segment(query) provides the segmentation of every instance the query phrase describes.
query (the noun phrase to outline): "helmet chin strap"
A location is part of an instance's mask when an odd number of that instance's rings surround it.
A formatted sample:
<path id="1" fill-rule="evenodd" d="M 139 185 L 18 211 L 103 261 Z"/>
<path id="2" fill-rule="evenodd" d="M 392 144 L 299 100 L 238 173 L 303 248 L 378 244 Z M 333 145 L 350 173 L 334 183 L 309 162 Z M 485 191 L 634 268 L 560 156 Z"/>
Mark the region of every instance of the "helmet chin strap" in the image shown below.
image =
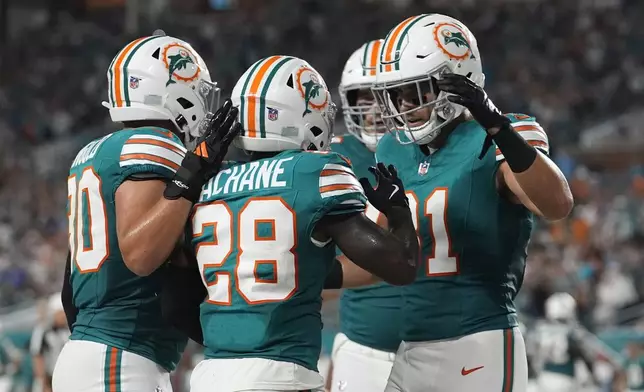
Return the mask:
<path id="1" fill-rule="evenodd" d="M 370 133 L 363 130 L 361 130 L 360 133 L 361 140 L 366 147 L 371 151 L 375 151 L 377 145 L 379 141 L 383 135 L 383 133 Z"/>
<path id="2" fill-rule="evenodd" d="M 192 148 L 198 136 L 193 134 L 200 132 L 197 126 L 194 131 L 190 129 L 188 121 L 181 113 L 179 109 L 179 103 L 175 101 L 168 99 L 168 94 L 165 94 L 163 102 L 163 107 L 168 110 L 171 115 L 170 121 L 174 124 L 177 129 L 182 133 L 184 145 L 188 148 Z"/>
<path id="3" fill-rule="evenodd" d="M 414 141 L 418 144 L 422 145 L 430 143 L 440 135 L 444 127 L 448 125 L 460 115 L 464 109 L 456 104 L 448 103 L 452 110 L 446 111 L 453 113 L 449 116 L 445 114 L 446 110 L 432 110 L 430 118 L 423 126 L 432 130 L 428 134 Z M 442 105 L 440 109 L 444 109 Z"/>

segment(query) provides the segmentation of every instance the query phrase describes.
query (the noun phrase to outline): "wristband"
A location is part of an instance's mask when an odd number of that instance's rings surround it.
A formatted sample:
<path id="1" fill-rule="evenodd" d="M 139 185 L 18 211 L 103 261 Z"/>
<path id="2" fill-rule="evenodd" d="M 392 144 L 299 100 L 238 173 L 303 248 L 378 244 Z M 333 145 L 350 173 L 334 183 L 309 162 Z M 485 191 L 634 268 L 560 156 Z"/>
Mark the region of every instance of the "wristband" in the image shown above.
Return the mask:
<path id="1" fill-rule="evenodd" d="M 536 148 L 532 146 L 517 132 L 513 129 L 509 122 L 500 127 L 500 130 L 492 138 L 503 155 L 513 173 L 520 173 L 526 171 L 533 164 L 537 157 L 537 152 Z"/>
<path id="2" fill-rule="evenodd" d="M 170 182 L 166 186 L 164 193 L 164 198 L 171 200 L 175 200 L 182 197 L 194 203 L 198 201 L 204 181 L 201 171 L 201 165 L 200 158 L 189 151 L 184 158 L 181 165 Z"/>

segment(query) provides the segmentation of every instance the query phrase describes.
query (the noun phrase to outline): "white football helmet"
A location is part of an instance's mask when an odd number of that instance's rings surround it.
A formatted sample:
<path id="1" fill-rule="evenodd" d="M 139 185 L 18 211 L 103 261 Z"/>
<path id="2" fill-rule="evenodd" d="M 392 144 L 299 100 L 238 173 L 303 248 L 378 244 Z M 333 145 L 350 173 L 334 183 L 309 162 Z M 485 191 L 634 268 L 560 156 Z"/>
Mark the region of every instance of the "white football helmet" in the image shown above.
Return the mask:
<path id="1" fill-rule="evenodd" d="M 576 301 L 570 294 L 563 292 L 552 294 L 546 301 L 545 306 L 545 314 L 547 319 L 554 321 L 559 321 L 570 322 L 576 319 Z"/>
<path id="2" fill-rule="evenodd" d="M 461 114 L 466 109 L 447 100 L 448 93 L 438 91 L 435 81 L 444 73 L 449 72 L 466 76 L 483 88 L 485 77 L 482 71 L 481 59 L 476 39 L 467 27 L 454 18 L 439 14 L 424 14 L 411 17 L 400 23 L 389 32 L 382 47 L 377 75 L 376 86 L 372 89 L 382 112 L 383 121 L 389 130 L 395 134 L 399 142 L 405 144 L 412 143 L 425 144 L 433 140 L 439 134 L 440 130 Z M 413 102 L 414 106 L 403 111 L 399 110 L 402 97 L 408 102 Z M 430 100 L 426 97 L 429 92 L 434 98 Z"/>
<path id="3" fill-rule="evenodd" d="M 273 152 L 294 149 L 307 149 L 325 150 L 329 149 L 336 109 L 331 99 L 331 95 L 323 78 L 314 68 L 305 61 L 298 58 L 287 56 L 271 56 L 255 63 L 245 72 L 234 87 L 231 98 L 234 105 L 239 107 L 239 119 L 243 132 L 235 141 L 236 146 L 247 151 Z"/>
<path id="4" fill-rule="evenodd" d="M 376 146 L 386 129 L 381 123 L 379 111 L 377 104 L 358 104 L 358 91 L 367 90 L 371 96 L 370 88 L 375 84 L 378 60 L 383 41 L 382 39 L 365 43 L 350 56 L 346 63 L 343 71 L 339 88 L 344 119 L 347 130 L 371 150 L 375 150 Z M 374 124 L 367 124 L 367 122 L 374 122 Z"/>
<path id="5" fill-rule="evenodd" d="M 129 43 L 113 59 L 107 73 L 109 93 L 109 100 L 102 105 L 109 109 L 112 121 L 119 122 L 150 120 L 171 120 L 184 135 L 184 143 L 189 144 L 202 133 L 201 122 L 207 112 L 211 111 L 218 105 L 219 89 L 211 80 L 209 71 L 200 55 L 185 41 L 155 32 L 156 35 L 140 38 Z"/>

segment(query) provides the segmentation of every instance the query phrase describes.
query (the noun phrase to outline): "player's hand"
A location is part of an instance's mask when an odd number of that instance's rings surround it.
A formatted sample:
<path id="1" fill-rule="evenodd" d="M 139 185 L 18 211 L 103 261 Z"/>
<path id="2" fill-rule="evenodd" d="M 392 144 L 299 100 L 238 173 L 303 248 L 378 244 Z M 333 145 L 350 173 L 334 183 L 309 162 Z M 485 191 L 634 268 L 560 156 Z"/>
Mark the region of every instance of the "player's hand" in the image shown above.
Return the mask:
<path id="1" fill-rule="evenodd" d="M 232 106 L 232 101 L 228 98 L 216 113 L 207 113 L 204 122 L 203 126 L 205 130 L 202 136 L 198 139 L 193 153 L 203 159 L 205 182 L 219 172 L 224 158 L 232 141 L 241 133 L 241 126 L 237 121 L 239 109 Z"/>
<path id="2" fill-rule="evenodd" d="M 369 170 L 376 178 L 377 184 L 375 189 L 367 178 L 362 178 L 359 180 L 370 203 L 380 211 L 387 215 L 393 207 L 401 207 L 408 208 L 408 202 L 402 181 L 398 177 L 397 171 L 393 165 L 386 166 L 380 162 L 374 167 L 370 167 Z"/>
<path id="3" fill-rule="evenodd" d="M 240 124 L 236 121 L 238 114 L 238 109 L 232 106 L 232 102 L 229 98 L 215 114 L 208 113 L 203 124 L 205 130 L 203 134 L 197 141 L 195 149 L 187 152 L 172 181 L 167 184 L 163 197 L 172 200 L 182 197 L 194 203 L 198 200 L 203 184 L 219 172 L 224 158 L 231 143 L 241 130 Z"/>
<path id="4" fill-rule="evenodd" d="M 503 125 L 511 121 L 499 111 L 484 90 L 464 75 L 450 73 L 443 76 L 436 82 L 440 90 L 454 95 L 448 95 L 447 99 L 456 104 L 461 105 L 468 109 L 476 121 L 487 130 L 498 129 Z"/>

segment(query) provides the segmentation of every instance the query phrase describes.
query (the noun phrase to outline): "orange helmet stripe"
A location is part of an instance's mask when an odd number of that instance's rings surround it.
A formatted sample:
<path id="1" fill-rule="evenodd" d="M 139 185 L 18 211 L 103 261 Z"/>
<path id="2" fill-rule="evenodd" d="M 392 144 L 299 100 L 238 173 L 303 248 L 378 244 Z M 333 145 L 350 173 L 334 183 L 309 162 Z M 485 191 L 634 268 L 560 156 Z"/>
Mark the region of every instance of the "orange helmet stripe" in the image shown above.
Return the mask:
<path id="1" fill-rule="evenodd" d="M 246 129 L 249 133 L 245 136 L 252 137 L 256 137 L 258 128 L 257 126 L 256 115 L 258 92 L 261 83 L 271 66 L 283 56 L 272 56 L 265 60 L 264 61 L 253 78 L 251 84 L 250 89 L 247 93 L 248 103 Z"/>
<path id="2" fill-rule="evenodd" d="M 122 80 L 123 76 L 123 72 L 121 68 L 123 62 L 127 55 L 134 46 L 147 37 L 143 37 L 133 41 L 129 44 L 118 54 L 115 62 L 114 63 L 113 70 L 114 78 L 113 76 L 114 95 L 116 107 L 121 107 L 123 104 Z"/>
<path id="3" fill-rule="evenodd" d="M 372 46 L 371 51 L 369 67 L 371 68 L 370 73 L 371 76 L 375 76 L 376 72 L 377 62 L 380 51 L 381 44 L 381 40 L 377 40 L 372 42 Z"/>
<path id="4" fill-rule="evenodd" d="M 404 27 L 408 25 L 410 22 L 418 16 L 413 16 L 408 18 L 402 22 L 392 30 L 390 34 L 387 38 L 386 47 L 384 52 L 385 56 L 384 61 L 388 62 L 392 61 L 393 51 L 396 42 L 401 32 L 403 31 Z M 385 64 L 385 71 L 391 71 L 391 64 Z"/>

